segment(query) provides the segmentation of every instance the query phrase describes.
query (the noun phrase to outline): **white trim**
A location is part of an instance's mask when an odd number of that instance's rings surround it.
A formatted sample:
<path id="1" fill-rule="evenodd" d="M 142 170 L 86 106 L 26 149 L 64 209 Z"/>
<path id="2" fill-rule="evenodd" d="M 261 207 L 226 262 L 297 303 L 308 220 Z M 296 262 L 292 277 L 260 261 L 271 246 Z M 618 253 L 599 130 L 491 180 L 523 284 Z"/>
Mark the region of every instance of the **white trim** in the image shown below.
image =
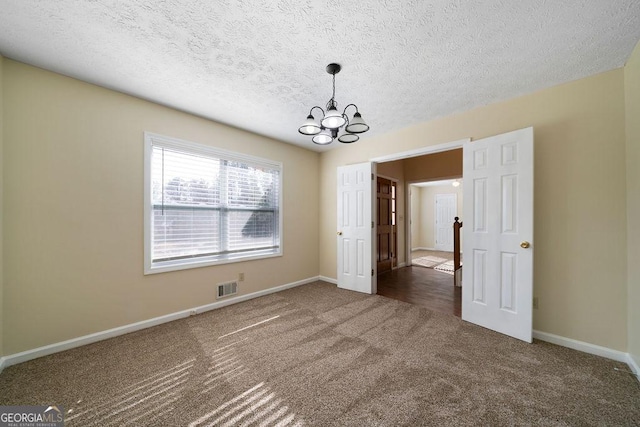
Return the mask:
<path id="1" fill-rule="evenodd" d="M 533 330 L 532 332 L 533 338 L 561 346 L 610 359 L 621 362 L 628 363 L 629 359 L 628 353 L 626 353 L 608 348 L 556 335 L 544 332 Z"/>
<path id="2" fill-rule="evenodd" d="M 247 154 L 224 149 L 211 145 L 186 140 L 159 134 L 147 131 L 144 131 L 144 140 L 145 144 L 162 146 L 185 151 L 197 153 L 205 156 L 224 157 L 236 161 L 246 163 L 253 166 L 275 168 L 282 168 L 282 162 Z"/>
<path id="3" fill-rule="evenodd" d="M 416 149 L 393 154 L 384 156 L 377 157 L 370 159 L 370 162 L 385 162 L 404 159 L 414 157 L 446 151 L 459 148 L 462 148 L 463 144 L 471 141 L 471 138 L 465 138 L 459 140 L 440 144 L 423 147 Z"/>
<path id="4" fill-rule="evenodd" d="M 263 296 L 324 279 L 316 276 L 287 284 L 252 293 L 197 307 L 134 323 L 87 335 L 6 356 L 0 358 L 0 373 L 4 367 L 6 367 L 63 351 L 111 338 L 191 316 Z"/>
<path id="5" fill-rule="evenodd" d="M 411 252 L 421 250 L 436 251 L 436 249 L 435 248 L 421 247 L 416 247 L 418 248 L 413 248 L 412 247 Z"/>
<path id="6" fill-rule="evenodd" d="M 398 268 L 402 268 L 407 266 L 408 265 L 404 262 L 400 263 L 399 263 L 397 267 Z"/>
<path id="7" fill-rule="evenodd" d="M 377 163 L 404 159 L 447 151 L 455 149 L 462 148 L 464 144 L 471 142 L 471 138 L 465 138 L 445 143 L 427 146 L 415 149 L 383 156 L 372 158 L 369 161 L 375 164 Z M 405 181 L 404 191 L 405 197 L 405 221 L 404 225 L 405 245 L 405 259 L 409 257 L 411 242 L 411 231 L 410 226 L 411 222 L 410 201 L 410 183 Z M 375 257 L 375 245 L 372 245 L 372 257 Z M 406 266 L 411 266 L 411 259 L 406 259 Z M 460 178 L 458 177 L 449 177 L 452 178 Z M 376 212 L 374 208 L 373 212 Z"/>
<path id="8" fill-rule="evenodd" d="M 627 353 L 627 363 L 631 369 L 636 375 L 639 381 L 640 381 L 640 360 L 637 361 L 631 353 Z"/>
<path id="9" fill-rule="evenodd" d="M 331 278 L 324 276 L 319 276 L 318 280 L 324 281 L 329 283 L 337 285 L 338 284 L 337 279 Z"/>
<path id="10" fill-rule="evenodd" d="M 239 262 L 283 256 L 284 251 L 283 245 L 284 239 L 283 227 L 284 173 L 283 162 L 276 161 L 241 153 L 230 151 L 213 146 L 184 140 L 144 131 L 144 163 L 143 167 L 144 175 L 143 207 L 144 217 L 143 231 L 144 245 L 144 274 L 146 275 Z M 151 251 L 152 225 L 152 155 L 154 147 L 159 147 L 179 150 L 186 153 L 241 162 L 253 166 L 274 169 L 278 171 L 278 187 L 279 191 L 278 210 L 278 218 L 279 242 L 278 246 L 272 249 L 257 250 L 251 253 L 245 253 L 181 259 L 153 263 Z"/>

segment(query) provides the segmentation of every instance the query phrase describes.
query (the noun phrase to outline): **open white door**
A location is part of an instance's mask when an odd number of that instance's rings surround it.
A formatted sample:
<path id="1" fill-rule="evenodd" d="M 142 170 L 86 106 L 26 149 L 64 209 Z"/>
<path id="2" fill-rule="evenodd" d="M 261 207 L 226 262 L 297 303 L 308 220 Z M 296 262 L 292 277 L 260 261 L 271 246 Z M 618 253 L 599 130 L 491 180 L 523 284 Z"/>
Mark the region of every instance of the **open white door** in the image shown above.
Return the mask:
<path id="1" fill-rule="evenodd" d="M 337 206 L 337 256 L 337 273 L 338 287 L 345 289 L 371 294 L 377 293 L 376 282 L 373 243 L 373 235 L 375 231 L 373 227 L 373 193 L 374 171 L 375 163 L 366 163 L 338 167 Z"/>
<path id="2" fill-rule="evenodd" d="M 462 302 L 462 319 L 527 342 L 532 342 L 533 232 L 533 127 L 463 144 L 463 148 L 464 256 Z"/>

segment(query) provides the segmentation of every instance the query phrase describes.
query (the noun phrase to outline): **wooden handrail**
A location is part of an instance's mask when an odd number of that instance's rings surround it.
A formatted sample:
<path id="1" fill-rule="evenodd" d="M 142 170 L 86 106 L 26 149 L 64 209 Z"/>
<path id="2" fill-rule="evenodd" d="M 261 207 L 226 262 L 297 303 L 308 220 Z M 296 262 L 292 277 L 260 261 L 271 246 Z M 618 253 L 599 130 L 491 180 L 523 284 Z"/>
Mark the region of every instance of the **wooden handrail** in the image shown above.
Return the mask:
<path id="1" fill-rule="evenodd" d="M 461 249 L 460 244 L 460 230 L 463 226 L 463 222 L 459 221 L 459 217 L 455 217 L 455 221 L 453 225 L 454 237 L 454 271 L 457 271 L 461 266 L 461 258 L 460 253 Z"/>

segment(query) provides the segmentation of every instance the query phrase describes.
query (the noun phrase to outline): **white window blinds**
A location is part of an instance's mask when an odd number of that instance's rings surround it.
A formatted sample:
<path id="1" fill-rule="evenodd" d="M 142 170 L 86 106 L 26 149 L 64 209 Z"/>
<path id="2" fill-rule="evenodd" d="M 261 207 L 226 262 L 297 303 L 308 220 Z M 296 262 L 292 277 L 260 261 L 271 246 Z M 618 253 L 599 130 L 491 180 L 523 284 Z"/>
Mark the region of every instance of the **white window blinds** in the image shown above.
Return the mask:
<path id="1" fill-rule="evenodd" d="M 178 142 L 154 135 L 146 137 L 148 146 L 150 198 L 149 217 L 150 225 L 148 235 L 150 269 L 178 265 L 180 269 L 193 264 L 212 264 L 250 257 L 280 255 L 280 205 L 281 165 L 192 143 Z"/>

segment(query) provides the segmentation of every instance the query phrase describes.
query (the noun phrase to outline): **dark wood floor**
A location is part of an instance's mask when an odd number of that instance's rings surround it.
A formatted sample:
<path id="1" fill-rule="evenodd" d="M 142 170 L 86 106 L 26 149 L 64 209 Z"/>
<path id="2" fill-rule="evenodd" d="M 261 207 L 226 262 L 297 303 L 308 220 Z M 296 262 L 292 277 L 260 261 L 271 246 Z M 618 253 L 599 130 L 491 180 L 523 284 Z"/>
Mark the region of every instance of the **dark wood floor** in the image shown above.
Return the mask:
<path id="1" fill-rule="evenodd" d="M 417 266 L 409 266 L 386 272 L 377 277 L 377 294 L 421 306 L 434 311 L 461 316 L 461 288 L 454 286 L 453 281 L 453 276 L 433 269 Z"/>

